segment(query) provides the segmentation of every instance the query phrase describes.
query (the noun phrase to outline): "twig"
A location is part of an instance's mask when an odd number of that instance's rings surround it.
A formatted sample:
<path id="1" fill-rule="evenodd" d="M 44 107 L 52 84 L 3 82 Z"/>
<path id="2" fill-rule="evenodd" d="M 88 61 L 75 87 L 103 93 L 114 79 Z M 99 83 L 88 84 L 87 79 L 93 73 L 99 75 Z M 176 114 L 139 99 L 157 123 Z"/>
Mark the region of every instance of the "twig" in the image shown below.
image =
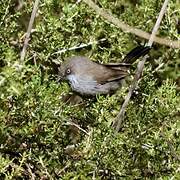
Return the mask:
<path id="1" fill-rule="evenodd" d="M 27 164 L 25 164 L 29 173 L 31 177 L 31 180 L 35 180 L 35 175 L 32 171 L 30 165 L 26 163 Z"/>
<path id="2" fill-rule="evenodd" d="M 39 161 L 42 166 L 42 167 L 45 171 L 45 173 L 49 179 L 52 179 L 50 173 L 49 173 L 47 168 L 43 161 L 43 157 L 40 156 L 39 159 Z"/>
<path id="3" fill-rule="evenodd" d="M 68 122 L 70 121 L 66 122 L 67 125 L 71 125 L 74 126 L 83 132 L 87 135 L 89 136 L 89 133 L 78 125 L 72 122 Z"/>
<path id="4" fill-rule="evenodd" d="M 30 37 L 31 32 L 34 21 L 36 14 L 38 8 L 39 0 L 35 0 L 34 6 L 33 9 L 29 23 L 28 28 L 26 35 L 26 38 L 25 39 L 23 48 L 21 52 L 20 62 L 22 63 L 24 60 L 26 53 L 26 51 Z"/>
<path id="5" fill-rule="evenodd" d="M 88 43 L 87 44 L 83 43 L 78 46 L 74 46 L 70 48 L 65 48 L 58 51 L 52 54 L 52 55 L 64 53 L 64 52 L 72 50 L 80 49 L 94 44 L 98 44 L 99 42 L 103 42 L 107 40 L 104 38 L 103 39 L 99 39 L 101 40 L 91 42 L 91 41 Z"/>
<path id="6" fill-rule="evenodd" d="M 127 32 L 134 34 L 145 39 L 149 39 L 151 35 L 150 34 L 146 32 L 141 30 L 142 29 L 135 28 L 126 24 L 118 19 L 119 18 L 114 17 L 111 13 L 106 11 L 101 8 L 98 7 L 95 3 L 90 0 L 83 0 L 87 5 L 93 9 L 96 13 L 104 18 L 109 22 L 112 23 L 124 31 Z M 154 42 L 164 45 L 169 46 L 175 48 L 180 48 L 180 41 L 173 41 L 169 39 L 165 38 L 161 38 L 156 36 L 154 38 Z"/>
<path id="7" fill-rule="evenodd" d="M 163 67 L 165 64 L 164 62 L 160 64 L 156 69 L 152 71 L 152 75 L 153 74 Z"/>
<path id="8" fill-rule="evenodd" d="M 119 113 L 115 119 L 113 126 L 116 130 L 117 131 L 119 131 L 122 125 L 123 119 L 124 121 L 124 116 L 126 108 L 134 90 L 136 87 L 143 71 L 144 65 L 147 58 L 147 56 L 144 56 L 143 60 L 138 63 L 137 69 L 135 74 L 134 79 L 129 89 L 129 91 L 127 95 Z M 151 47 L 158 29 L 160 25 L 161 19 L 162 21 L 163 15 L 164 15 L 168 4 L 168 0 L 165 0 L 160 12 L 158 18 L 154 27 L 152 31 L 152 33 L 148 42 L 147 45 Z"/>

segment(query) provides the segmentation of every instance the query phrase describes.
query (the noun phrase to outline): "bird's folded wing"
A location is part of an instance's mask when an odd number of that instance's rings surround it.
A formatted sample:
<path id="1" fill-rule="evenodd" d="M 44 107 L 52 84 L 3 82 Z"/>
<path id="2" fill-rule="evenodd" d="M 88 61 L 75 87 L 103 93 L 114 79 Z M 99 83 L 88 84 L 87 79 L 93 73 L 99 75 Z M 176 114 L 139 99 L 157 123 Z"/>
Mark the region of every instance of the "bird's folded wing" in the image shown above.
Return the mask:
<path id="1" fill-rule="evenodd" d="M 118 81 L 124 78 L 128 75 L 130 74 L 128 73 L 127 69 L 114 69 L 108 68 L 108 70 L 104 71 L 105 72 L 100 75 L 102 76 L 97 76 L 97 73 L 95 76 L 96 81 L 97 79 L 97 83 L 102 84 L 108 83 L 109 82 Z"/>

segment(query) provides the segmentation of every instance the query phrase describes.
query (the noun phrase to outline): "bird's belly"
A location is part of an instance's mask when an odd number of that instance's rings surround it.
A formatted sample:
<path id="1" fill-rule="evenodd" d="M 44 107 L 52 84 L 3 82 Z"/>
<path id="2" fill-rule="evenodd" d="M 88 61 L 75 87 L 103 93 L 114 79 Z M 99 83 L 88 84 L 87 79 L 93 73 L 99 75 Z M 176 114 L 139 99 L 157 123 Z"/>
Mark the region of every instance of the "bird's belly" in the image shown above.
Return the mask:
<path id="1" fill-rule="evenodd" d="M 70 75 L 68 78 L 72 89 L 77 92 L 78 92 L 82 94 L 97 94 L 97 88 L 96 90 L 97 82 L 92 80 L 91 80 L 88 78 L 77 77 L 73 75 Z"/>
<path id="2" fill-rule="evenodd" d="M 69 79 L 71 86 L 73 90 L 82 94 L 92 95 L 101 94 L 107 94 L 111 91 L 113 91 L 117 89 L 120 85 L 121 84 L 117 81 L 118 82 L 111 82 L 103 84 L 99 84 L 95 81 L 92 79 L 85 77 L 77 77 L 73 75 L 69 75 L 68 79 Z"/>

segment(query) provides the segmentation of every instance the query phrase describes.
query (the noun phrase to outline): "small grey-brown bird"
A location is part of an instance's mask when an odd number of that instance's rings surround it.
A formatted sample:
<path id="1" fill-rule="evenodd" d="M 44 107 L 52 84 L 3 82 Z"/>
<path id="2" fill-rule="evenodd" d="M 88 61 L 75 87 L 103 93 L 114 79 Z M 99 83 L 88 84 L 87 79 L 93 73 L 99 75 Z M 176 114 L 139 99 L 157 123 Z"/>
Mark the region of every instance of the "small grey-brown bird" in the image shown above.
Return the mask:
<path id="1" fill-rule="evenodd" d="M 60 69 L 59 73 L 61 78 L 68 80 L 73 90 L 81 94 L 90 95 L 103 94 L 107 94 L 112 92 L 116 90 L 121 86 L 124 79 L 127 75 L 129 75 L 128 71 L 132 63 L 140 57 L 145 55 L 149 52 L 150 48 L 151 47 L 138 46 L 129 52 L 123 60 L 122 63 L 101 64 L 91 61 L 89 58 L 81 56 L 77 56 L 68 58 L 60 67 Z"/>

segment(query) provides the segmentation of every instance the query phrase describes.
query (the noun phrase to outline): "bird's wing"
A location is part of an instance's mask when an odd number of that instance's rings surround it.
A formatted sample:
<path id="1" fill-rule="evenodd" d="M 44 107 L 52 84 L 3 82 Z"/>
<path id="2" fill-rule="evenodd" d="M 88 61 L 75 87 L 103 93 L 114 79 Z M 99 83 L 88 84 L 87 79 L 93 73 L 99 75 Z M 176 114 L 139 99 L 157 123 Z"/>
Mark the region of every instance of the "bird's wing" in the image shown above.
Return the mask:
<path id="1" fill-rule="evenodd" d="M 98 80 L 98 83 L 103 84 L 109 82 L 116 81 L 120 80 L 124 78 L 128 75 L 129 75 L 128 70 L 133 62 L 139 58 L 140 57 L 145 55 L 149 52 L 151 48 L 147 46 L 139 46 L 135 48 L 128 53 L 123 60 L 122 63 L 115 63 L 105 64 L 101 64 L 101 71 L 100 69 L 98 74 L 97 72 L 94 76 L 97 76 L 94 78 Z"/>
<path id="2" fill-rule="evenodd" d="M 104 84 L 108 82 L 116 81 L 120 80 L 124 78 L 128 75 L 129 75 L 128 70 L 128 68 L 123 65 L 124 66 L 120 65 L 117 65 L 113 64 L 112 67 L 109 63 L 106 67 L 106 65 L 102 65 L 96 66 L 98 67 L 94 69 L 94 70 L 95 73 L 93 75 L 95 80 L 96 78 L 97 83 L 102 84 Z"/>

